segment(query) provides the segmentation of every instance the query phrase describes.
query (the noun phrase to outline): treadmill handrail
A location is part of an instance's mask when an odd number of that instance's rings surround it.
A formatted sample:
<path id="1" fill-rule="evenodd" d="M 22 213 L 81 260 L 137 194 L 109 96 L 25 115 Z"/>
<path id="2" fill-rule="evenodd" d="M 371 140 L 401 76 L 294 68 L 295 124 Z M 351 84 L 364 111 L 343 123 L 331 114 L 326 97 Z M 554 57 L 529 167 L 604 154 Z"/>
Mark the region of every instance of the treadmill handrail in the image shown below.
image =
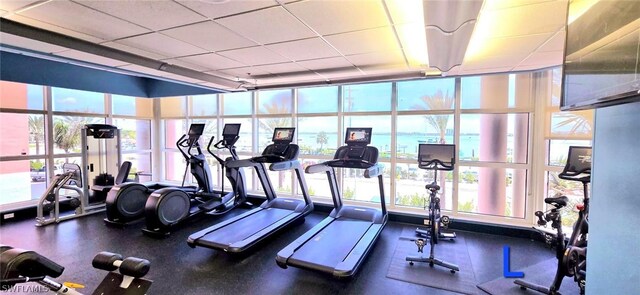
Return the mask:
<path id="1" fill-rule="evenodd" d="M 364 173 L 364 177 L 367 178 L 373 178 L 383 174 L 384 170 L 384 167 L 380 164 L 377 163 L 370 167 L 365 169 Z"/>
<path id="2" fill-rule="evenodd" d="M 328 165 L 328 166 L 341 168 L 362 169 L 367 169 L 372 166 L 377 164 L 378 163 L 373 163 L 365 160 L 363 159 L 356 159 L 343 158 L 339 159 L 335 159 L 324 162 L 324 164 Z M 356 165 L 358 165 L 361 167 L 356 167 Z"/>
<path id="3" fill-rule="evenodd" d="M 325 163 L 317 163 L 319 164 L 315 164 L 307 166 L 305 170 L 306 173 L 311 174 L 325 172 L 327 172 L 333 168 L 329 166 Z"/>
<path id="4" fill-rule="evenodd" d="M 288 161 L 279 162 L 271 163 L 270 167 L 268 168 L 272 171 L 281 171 L 290 170 L 297 166 L 299 162 L 298 160 L 292 160 Z"/>

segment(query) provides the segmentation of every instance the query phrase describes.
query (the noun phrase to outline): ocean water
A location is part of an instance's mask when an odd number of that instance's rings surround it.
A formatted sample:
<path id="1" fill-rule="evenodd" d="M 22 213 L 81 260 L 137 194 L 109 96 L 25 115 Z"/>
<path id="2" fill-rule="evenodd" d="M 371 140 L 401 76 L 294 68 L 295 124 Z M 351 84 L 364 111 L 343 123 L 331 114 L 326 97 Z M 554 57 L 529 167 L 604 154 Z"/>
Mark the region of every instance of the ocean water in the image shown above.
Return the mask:
<path id="1" fill-rule="evenodd" d="M 439 134 L 415 134 L 399 133 L 397 137 L 397 153 L 410 153 L 417 154 L 419 144 L 424 143 L 439 143 Z M 477 157 L 480 145 L 480 138 L 479 134 L 464 134 L 460 136 L 459 158 L 466 158 Z M 391 133 L 380 133 L 373 135 L 371 145 L 375 146 L 382 152 L 391 152 Z M 317 149 L 321 146 L 317 141 L 317 133 L 308 133 L 302 132 L 298 134 L 298 144 L 302 146 L 308 146 L 313 149 Z M 344 145 L 344 139 L 342 133 L 339 139 L 337 133 L 326 133 L 328 140 L 324 147 L 334 147 Z M 508 137 L 507 143 L 508 151 L 511 151 L 513 146 L 513 137 Z M 454 139 L 452 135 L 447 135 L 445 138 L 448 144 L 454 143 Z"/>

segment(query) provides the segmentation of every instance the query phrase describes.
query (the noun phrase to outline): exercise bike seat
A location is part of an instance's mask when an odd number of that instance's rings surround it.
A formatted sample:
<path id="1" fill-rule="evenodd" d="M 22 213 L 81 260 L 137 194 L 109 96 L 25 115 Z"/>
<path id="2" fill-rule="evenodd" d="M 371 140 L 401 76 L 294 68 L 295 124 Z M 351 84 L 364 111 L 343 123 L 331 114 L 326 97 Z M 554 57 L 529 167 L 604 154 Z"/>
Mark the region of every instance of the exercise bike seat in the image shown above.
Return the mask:
<path id="1" fill-rule="evenodd" d="M 16 248 L 11 248 L 0 253 L 0 281 L 21 277 L 42 277 L 40 276 L 58 277 L 63 273 L 64 267 L 35 252 Z"/>
<path id="2" fill-rule="evenodd" d="M 424 187 L 428 190 L 433 190 L 438 191 L 440 190 L 440 186 L 435 183 L 431 183 L 429 184 L 428 184 Z"/>
<path id="3" fill-rule="evenodd" d="M 552 205 L 557 208 L 561 208 L 566 206 L 568 202 L 568 198 L 565 196 L 559 196 L 561 197 L 557 197 L 545 198 L 545 203 Z"/>

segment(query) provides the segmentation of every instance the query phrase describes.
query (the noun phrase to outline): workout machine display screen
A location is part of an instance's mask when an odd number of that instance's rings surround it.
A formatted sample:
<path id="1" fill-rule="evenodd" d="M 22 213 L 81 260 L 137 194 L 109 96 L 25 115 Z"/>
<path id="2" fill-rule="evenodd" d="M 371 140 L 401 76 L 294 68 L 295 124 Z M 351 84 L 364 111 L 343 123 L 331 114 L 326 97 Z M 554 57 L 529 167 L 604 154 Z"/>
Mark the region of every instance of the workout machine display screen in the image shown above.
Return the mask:
<path id="1" fill-rule="evenodd" d="M 275 128 L 272 140 L 275 143 L 280 143 L 280 144 L 284 143 L 288 143 L 292 142 L 295 130 L 295 128 Z"/>
<path id="2" fill-rule="evenodd" d="M 239 133 L 241 124 L 225 124 L 222 133 L 223 137 L 226 136 L 237 136 Z"/>
<path id="3" fill-rule="evenodd" d="M 371 136 L 372 128 L 347 128 L 345 138 L 345 143 L 348 145 L 366 145 L 370 144 L 371 140 Z"/>
<path id="4" fill-rule="evenodd" d="M 453 166 L 455 163 L 455 145 L 451 144 L 419 144 L 418 163 L 426 163 L 435 160 L 439 160 L 444 164 L 448 166 Z"/>
<path id="5" fill-rule="evenodd" d="M 591 147 L 570 146 L 569 153 L 569 158 L 566 166 L 564 170 L 566 171 L 578 173 L 590 173 L 591 169 L 592 157 L 592 151 Z"/>
<path id="6" fill-rule="evenodd" d="M 205 126 L 205 124 L 191 124 L 190 127 L 188 134 L 190 137 L 193 136 L 201 136 L 203 133 Z"/>

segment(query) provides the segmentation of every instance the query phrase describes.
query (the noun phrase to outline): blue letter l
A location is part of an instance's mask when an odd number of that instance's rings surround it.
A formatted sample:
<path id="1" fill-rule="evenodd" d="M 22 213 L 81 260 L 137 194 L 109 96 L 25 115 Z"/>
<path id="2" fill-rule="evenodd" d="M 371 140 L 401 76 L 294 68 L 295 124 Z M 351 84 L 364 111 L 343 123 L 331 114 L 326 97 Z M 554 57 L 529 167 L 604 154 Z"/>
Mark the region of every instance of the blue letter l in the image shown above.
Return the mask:
<path id="1" fill-rule="evenodd" d="M 511 272 L 510 269 L 510 247 L 505 245 L 504 247 L 503 245 L 503 274 L 505 278 L 520 278 L 524 277 L 524 273 L 522 272 Z"/>

